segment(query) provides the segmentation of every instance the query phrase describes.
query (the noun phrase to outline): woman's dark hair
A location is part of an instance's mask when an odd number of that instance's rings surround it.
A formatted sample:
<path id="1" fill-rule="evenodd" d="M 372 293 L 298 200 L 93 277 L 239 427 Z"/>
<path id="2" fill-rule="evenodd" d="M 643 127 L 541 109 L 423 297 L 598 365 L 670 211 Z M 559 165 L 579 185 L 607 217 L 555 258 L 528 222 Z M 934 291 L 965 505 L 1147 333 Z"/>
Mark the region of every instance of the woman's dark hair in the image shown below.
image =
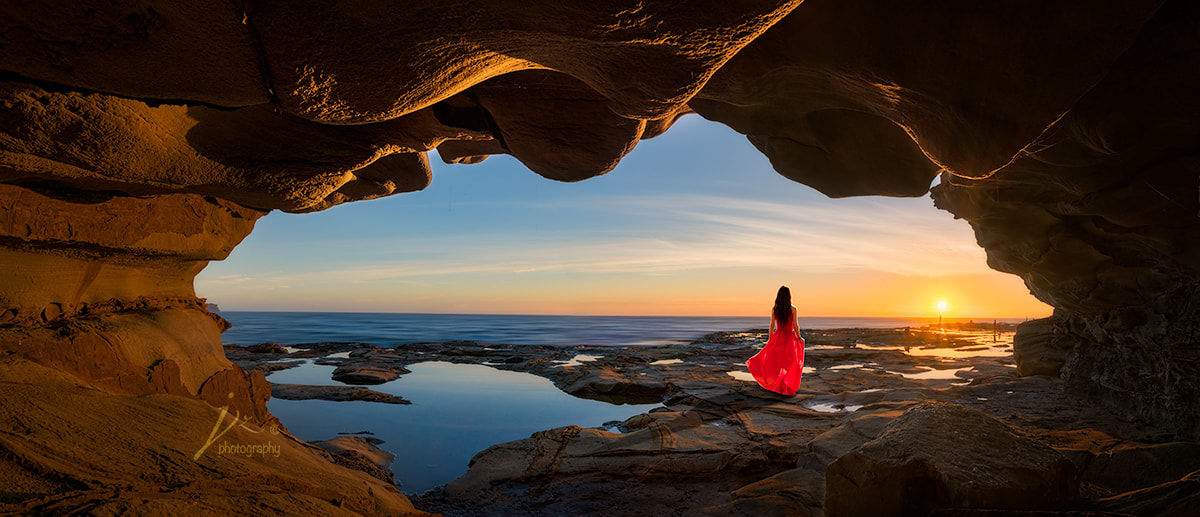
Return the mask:
<path id="1" fill-rule="evenodd" d="M 779 326 L 782 327 L 786 321 L 788 321 L 791 315 L 791 297 L 789 288 L 786 286 L 780 286 L 773 309 L 773 314 Z"/>

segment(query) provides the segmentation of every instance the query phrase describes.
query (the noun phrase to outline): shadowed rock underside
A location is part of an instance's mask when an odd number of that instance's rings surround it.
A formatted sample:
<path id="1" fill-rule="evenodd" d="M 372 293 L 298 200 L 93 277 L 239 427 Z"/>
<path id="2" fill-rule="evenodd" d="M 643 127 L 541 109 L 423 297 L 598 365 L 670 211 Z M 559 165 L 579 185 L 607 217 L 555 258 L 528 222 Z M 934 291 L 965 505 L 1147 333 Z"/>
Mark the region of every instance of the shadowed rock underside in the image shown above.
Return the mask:
<path id="1" fill-rule="evenodd" d="M 271 391 L 259 374 L 248 374 L 223 357 L 219 335 L 225 324 L 196 298 L 191 281 L 208 261 L 224 259 L 266 211 L 313 212 L 343 203 L 423 189 L 432 180 L 426 152 L 435 148 L 446 162 L 470 164 L 494 154 L 511 154 L 538 175 L 574 182 L 610 171 L 640 140 L 663 133 L 679 117 L 693 112 L 744 133 L 782 175 L 834 197 L 864 195 L 923 196 L 936 176 L 935 204 L 970 222 L 992 268 L 1021 276 L 1035 296 L 1057 308 L 1053 319 L 1029 327 L 1017 349 L 1023 372 L 1060 374 L 1070 388 L 1186 439 L 1200 434 L 1200 300 L 1195 300 L 1200 259 L 1200 99 L 1200 5 L 1182 0 L 1105 2 L 1089 6 L 1025 0 L 1004 3 L 758 0 L 696 4 L 682 1 L 535 4 L 510 0 L 473 4 L 433 2 L 399 8 L 388 2 L 232 2 L 137 0 L 114 2 L 85 1 L 0 4 L 0 331 L 5 399 L 28 396 L 29 412 L 8 412 L 0 433 L 0 470 L 20 488 L 0 493 L 0 504 L 65 511 L 105 497 L 124 505 L 123 485 L 36 454 L 30 444 L 69 448 L 87 438 L 67 433 L 49 440 L 55 421 L 95 407 L 154 415 L 174 406 L 202 438 L 211 425 L 201 406 L 236 412 L 249 428 L 274 424 L 264 405 Z M 146 491 L 226 497 L 245 475 L 284 490 L 299 470 L 282 463 L 266 474 L 234 461 L 135 482 Z M 351 504 L 314 489 L 288 503 L 315 513 L 400 513 L 413 510 L 395 489 L 323 460 L 312 464 L 360 498 Z M 139 451 L 138 437 L 164 432 L 154 418 L 127 418 L 112 433 L 131 437 L 112 446 Z M 160 464 L 144 451 L 122 456 L 131 471 Z M 65 412 L 38 411 L 61 398 Z M 300 454 L 323 454 L 290 444 Z"/>

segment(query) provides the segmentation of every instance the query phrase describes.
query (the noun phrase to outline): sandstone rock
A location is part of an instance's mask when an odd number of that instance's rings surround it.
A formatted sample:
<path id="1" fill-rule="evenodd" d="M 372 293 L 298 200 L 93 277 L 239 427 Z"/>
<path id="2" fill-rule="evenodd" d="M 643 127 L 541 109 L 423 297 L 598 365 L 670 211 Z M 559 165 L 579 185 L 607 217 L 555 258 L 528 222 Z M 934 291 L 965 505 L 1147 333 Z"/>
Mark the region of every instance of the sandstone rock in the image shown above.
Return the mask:
<path id="1" fill-rule="evenodd" d="M 780 459 L 770 454 L 775 451 L 767 445 L 748 440 L 737 427 L 706 424 L 699 412 L 667 413 L 658 413 L 647 423 L 628 426 L 637 430 L 623 434 L 572 426 L 535 433 L 529 438 L 494 446 L 474 456 L 466 474 L 447 484 L 445 491 L 450 497 L 468 501 L 488 501 L 495 497 L 491 487 L 506 483 L 520 483 L 535 486 L 540 482 L 571 477 L 589 478 L 599 475 L 610 479 L 667 480 L 678 481 L 718 477 L 724 480 L 737 479 L 742 473 L 767 471 Z M 795 461 L 795 456 L 781 460 L 787 464 Z"/>
<path id="2" fill-rule="evenodd" d="M 83 190 L 120 191 L 134 195 L 174 193 L 199 193 L 262 209 L 315 211 L 346 202 L 423 189 L 430 183 L 430 173 L 424 152 L 447 138 L 482 137 L 477 133 L 443 127 L 428 110 L 398 121 L 353 128 L 329 127 L 275 112 L 266 104 L 229 111 L 200 106 L 156 104 L 96 93 L 54 92 L 23 83 L 0 82 L 0 124 L 26 129 L 0 136 L 0 182 L 52 182 Z"/>
<path id="3" fill-rule="evenodd" d="M 247 508 L 269 508 L 279 513 L 315 515 L 429 515 L 414 509 L 409 501 L 392 486 L 359 472 L 340 467 L 275 426 L 255 424 L 193 398 L 162 394 L 134 397 L 82 387 L 72 377 L 52 368 L 22 360 L 0 362 L 0 397 L 5 415 L 20 415 L 18 419 L 4 418 L 4 435 L 21 437 L 0 443 L 0 468 L 7 494 L 0 502 L 0 514 L 122 513 L 131 515 L 240 513 Z"/>
<path id="4" fill-rule="evenodd" d="M 348 384 L 369 385 L 382 384 L 397 379 L 402 374 L 411 373 L 406 369 L 398 366 L 378 367 L 355 365 L 347 365 L 336 368 L 332 375 L 333 380 Z"/>
<path id="5" fill-rule="evenodd" d="M 157 99 L 187 99 L 223 106 L 243 106 L 268 102 L 266 78 L 261 75 L 252 35 L 242 23 L 243 13 L 237 4 L 213 4 L 202 1 L 143 2 L 113 3 L 86 0 L 42 5 L 10 3 L 0 7 L 0 45 L 6 49 L 0 59 L 0 68 L 30 78 L 89 90 L 115 93 L 121 96 Z"/>
<path id="6" fill-rule="evenodd" d="M 275 398 L 289 400 L 307 400 L 316 399 L 334 401 L 351 401 L 355 400 L 393 404 L 411 404 L 411 402 L 401 397 L 371 390 L 357 386 L 320 386 L 271 383 L 271 395 Z"/>
<path id="7" fill-rule="evenodd" d="M 940 168 L 964 177 L 984 177 L 1008 163 L 1107 73 L 1110 65 L 1138 37 L 1137 27 L 1156 11 L 1157 2 L 1111 4 L 1085 15 L 1070 6 L 1030 2 L 986 8 L 949 1 L 928 2 L 919 7 L 890 3 L 853 4 L 834 0 L 807 1 L 770 29 L 718 71 L 689 105 L 704 117 L 723 122 L 748 137 L 782 175 L 811 186 L 832 197 L 869 194 L 922 196 Z M 1090 37 L 1100 31 L 1109 38 L 1086 47 L 1046 44 Z M 972 73 L 979 63 L 987 63 L 988 73 Z M 924 32 L 915 27 L 939 27 Z M 1020 69 L 1020 74 L 999 72 Z"/>
<path id="8" fill-rule="evenodd" d="M 755 0 L 729 4 L 715 4 L 681 17 L 678 5 L 632 3 L 531 5 L 515 0 L 473 5 L 470 10 L 434 4 L 397 11 L 388 3 L 355 3 L 333 2 L 316 6 L 285 2 L 257 5 L 250 18 L 261 37 L 268 70 L 283 109 L 313 120 L 342 124 L 358 124 L 390 119 L 416 111 L 491 78 L 515 71 L 544 68 L 570 75 L 611 100 L 611 112 L 632 119 L 659 118 L 675 111 L 702 87 L 711 73 L 768 27 L 801 3 L 796 0 Z"/>
<path id="9" fill-rule="evenodd" d="M 1170 429 L 1183 437 L 1194 437 L 1200 427 L 1200 384 L 1185 379 L 1197 379 L 1196 322 L 1197 255 L 1187 243 L 1200 236 L 1199 203 L 1195 194 L 1196 143 L 1200 130 L 1188 122 L 1200 111 L 1200 100 L 1184 92 L 1200 87 L 1200 78 L 1189 72 L 1198 66 L 1194 25 L 1200 18 L 1200 8 L 1189 2 L 1165 2 L 1133 43 L 1110 67 L 1106 77 L 1079 99 L 1065 115 L 1043 133 L 1031 147 L 989 179 L 976 181 L 946 176 L 934 194 L 935 203 L 971 223 L 992 268 L 1021 275 L 1033 294 L 1063 312 L 1054 335 L 1080 342 L 1067 354 L 1061 373 L 1070 388 L 1120 410 Z M 1004 190 L 1017 196 L 997 195 L 996 187 Z"/>
<path id="10" fill-rule="evenodd" d="M 173 195 L 149 199 L 82 194 L 72 201 L 53 194 L 0 183 L 0 204 L 6 207 L 7 218 L 0 220 L 0 236 L 20 245 L 0 247 L 0 288 L 14 320 L 42 324 L 41 316 L 58 312 L 60 317 L 72 317 L 82 312 L 92 313 L 196 302 L 192 279 L 211 260 L 222 259 L 252 230 L 254 221 L 264 213 L 221 201 L 194 195 Z M 47 310 L 52 303 L 59 308 Z"/>
<path id="11" fill-rule="evenodd" d="M 1013 348 L 1018 374 L 1023 376 L 1036 375 L 1047 375 L 1058 376 L 1067 357 L 1077 343 L 1068 336 L 1055 332 L 1056 327 L 1062 324 L 1061 317 L 1056 318 L 1052 317 L 1021 323 L 1013 340 Z"/>
<path id="12" fill-rule="evenodd" d="M 230 368 L 218 372 L 205 381 L 198 394 L 199 398 L 218 408 L 244 420 L 261 425 L 268 425 L 278 421 L 269 413 L 265 405 L 271 394 L 271 387 L 261 372 L 247 372 L 236 366 Z"/>
<path id="13" fill-rule="evenodd" d="M 1186 0 L 1110 2 L 1085 7 L 1029 0 L 986 6 L 943 0 L 920 3 L 758 0 L 684 9 L 672 2 L 535 5 L 509 0 L 469 6 L 435 3 L 398 9 L 388 3 L 224 3 L 147 0 L 114 3 L 88 0 L 50 5 L 8 2 L 0 11 L 0 303 L 0 351 L 71 379 L 53 390 L 85 385 L 101 397 L 174 397 L 265 418 L 265 384 L 233 367 L 219 352 L 221 321 L 204 312 L 190 282 L 208 260 L 225 258 L 267 208 L 301 212 L 423 188 L 431 180 L 425 151 L 436 148 L 448 162 L 471 163 L 506 152 L 549 179 L 574 181 L 606 172 L 640 140 L 662 132 L 681 114 L 692 110 L 747 135 L 781 174 L 831 195 L 923 195 L 935 174 L 943 175 L 934 202 L 971 224 L 992 268 L 1021 276 L 1034 295 L 1057 308 L 1050 348 L 1021 339 L 1021 373 L 1060 373 L 1070 389 L 1187 440 L 1200 433 L 1200 280 L 1200 200 L 1197 195 L 1200 88 L 1200 5 Z M 668 389 L 684 393 L 675 399 L 711 410 L 754 395 L 730 380 L 710 384 L 681 374 Z M 788 410 L 745 412 L 746 428 L 783 430 Z M 27 494 L 61 494 L 85 488 L 50 475 Z M 842 372 L 809 379 L 814 392 L 834 385 L 853 389 Z M 193 498 L 214 514 L 231 506 L 210 490 Z M 70 511 L 69 496 L 16 511 Z M 295 496 L 320 509 L 329 493 L 306 488 Z M 886 395 L 906 400 L 928 385 L 894 383 L 900 390 Z M 112 511 L 132 502 L 130 492 L 107 491 Z M 644 385 L 599 379 L 583 391 Z M 263 500 L 306 514 L 285 496 Z M 793 451 L 782 430 L 771 450 Z M 1154 494 L 1187 489 L 1183 480 Z M 143 502 L 147 514 L 167 502 Z M 886 382 L 874 371 L 863 382 Z M 1069 348 L 1060 365 L 1055 348 Z"/>
<path id="14" fill-rule="evenodd" d="M 567 393 L 580 397 L 608 401 L 616 403 L 654 403 L 662 401 L 669 390 L 667 383 L 658 378 L 650 378 L 640 375 L 625 375 L 609 369 L 591 371 L 587 375 L 571 384 L 563 389 Z"/>
<path id="15" fill-rule="evenodd" d="M 1005 424 L 983 413 L 950 404 L 930 402 L 916 406 L 887 426 L 880 436 L 836 460 L 827 469 L 825 513 L 832 517 L 847 515 L 906 515 L 923 514 L 941 508 L 969 508 L 1026 510 L 1059 509 L 1077 496 L 1079 480 L 1074 465 L 1062 455 L 1047 446 L 1024 437 Z"/>
<path id="16" fill-rule="evenodd" d="M 395 459 L 395 455 L 378 447 L 383 441 L 376 438 L 355 436 L 340 436 L 332 439 L 310 442 L 333 454 L 343 454 L 349 451 L 354 451 L 381 468 L 388 468 Z"/>
<path id="17" fill-rule="evenodd" d="M 704 509 L 706 514 L 715 516 L 776 517 L 818 517 L 823 516 L 825 476 L 822 471 L 806 469 L 792 469 L 740 488 L 732 493 L 732 502 Z"/>
<path id="18" fill-rule="evenodd" d="M 93 315 L 87 319 L 73 321 L 73 328 L 66 331 L 43 328 L 0 330 L 0 349 L 75 377 L 81 384 L 113 394 L 143 395 L 158 392 L 197 395 L 211 377 L 234 367 L 219 350 L 219 329 L 215 322 L 197 307 L 180 306 L 155 310 Z"/>
<path id="19" fill-rule="evenodd" d="M 879 436 L 883 429 L 903 413 L 906 408 L 885 407 L 863 408 L 845 417 L 842 424 L 817 436 L 806 445 L 807 455 L 800 460 L 802 466 L 823 469 L 844 455 Z"/>
<path id="20" fill-rule="evenodd" d="M 284 346 L 277 343 L 263 343 L 261 344 L 244 347 L 247 352 L 253 353 L 282 354 L 286 354 L 288 353 Z"/>
<path id="21" fill-rule="evenodd" d="M 376 438 L 369 438 L 354 436 L 341 436 L 328 440 L 309 442 L 332 454 L 335 462 L 346 467 L 365 472 L 371 476 L 393 485 L 395 484 L 394 476 L 389 467 L 394 460 L 395 455 L 378 447 L 383 441 Z"/>

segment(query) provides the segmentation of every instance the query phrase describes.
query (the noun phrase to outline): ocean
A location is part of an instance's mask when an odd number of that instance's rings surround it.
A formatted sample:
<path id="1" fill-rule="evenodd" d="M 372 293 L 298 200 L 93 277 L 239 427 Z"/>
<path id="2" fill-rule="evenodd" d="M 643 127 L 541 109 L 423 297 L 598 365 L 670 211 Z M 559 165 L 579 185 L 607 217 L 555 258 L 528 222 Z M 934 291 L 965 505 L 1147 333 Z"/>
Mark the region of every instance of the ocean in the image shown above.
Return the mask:
<path id="1" fill-rule="evenodd" d="M 220 315 L 234 326 L 222 335 L 225 344 L 255 344 L 269 342 L 288 344 L 328 342 L 362 342 L 384 347 L 401 344 L 467 340 L 500 344 L 551 345 L 571 346 L 582 345 L 600 346 L 687 343 L 711 332 L 763 329 L 768 325 L 768 317 L 674 317 L 596 316 L 493 315 L 378 313 L 220 311 Z M 861 317 L 800 317 L 801 329 L 919 327 L 936 323 L 937 318 Z M 968 318 L 946 318 L 945 322 L 966 322 Z M 1001 322 L 1018 323 L 1024 319 L 1000 319 Z M 991 322 L 990 318 L 975 320 Z"/>

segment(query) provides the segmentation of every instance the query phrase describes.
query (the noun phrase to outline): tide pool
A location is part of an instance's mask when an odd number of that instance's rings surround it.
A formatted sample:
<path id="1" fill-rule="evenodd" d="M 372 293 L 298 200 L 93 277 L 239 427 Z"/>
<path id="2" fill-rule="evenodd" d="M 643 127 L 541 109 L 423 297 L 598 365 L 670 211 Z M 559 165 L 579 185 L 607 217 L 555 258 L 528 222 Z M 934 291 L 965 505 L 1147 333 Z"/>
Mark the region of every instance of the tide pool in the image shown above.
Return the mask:
<path id="1" fill-rule="evenodd" d="M 323 440 L 350 433 L 368 432 L 385 442 L 379 446 L 397 455 L 392 469 L 401 490 L 408 494 L 418 494 L 445 483 L 465 473 L 470 457 L 492 445 L 529 437 L 534 432 L 568 425 L 599 427 L 608 422 L 647 412 L 659 404 L 619 405 L 574 397 L 559 390 L 547 379 L 526 373 L 499 370 L 488 366 L 456 364 L 444 362 L 424 362 L 406 366 L 411 372 L 394 381 L 368 388 L 412 400 L 412 405 L 396 405 L 365 402 L 298 401 L 271 399 L 267 406 L 293 435 L 308 441 Z M 329 377 L 335 367 L 308 363 L 301 366 L 267 375 L 271 382 L 322 385 L 340 385 Z"/>

